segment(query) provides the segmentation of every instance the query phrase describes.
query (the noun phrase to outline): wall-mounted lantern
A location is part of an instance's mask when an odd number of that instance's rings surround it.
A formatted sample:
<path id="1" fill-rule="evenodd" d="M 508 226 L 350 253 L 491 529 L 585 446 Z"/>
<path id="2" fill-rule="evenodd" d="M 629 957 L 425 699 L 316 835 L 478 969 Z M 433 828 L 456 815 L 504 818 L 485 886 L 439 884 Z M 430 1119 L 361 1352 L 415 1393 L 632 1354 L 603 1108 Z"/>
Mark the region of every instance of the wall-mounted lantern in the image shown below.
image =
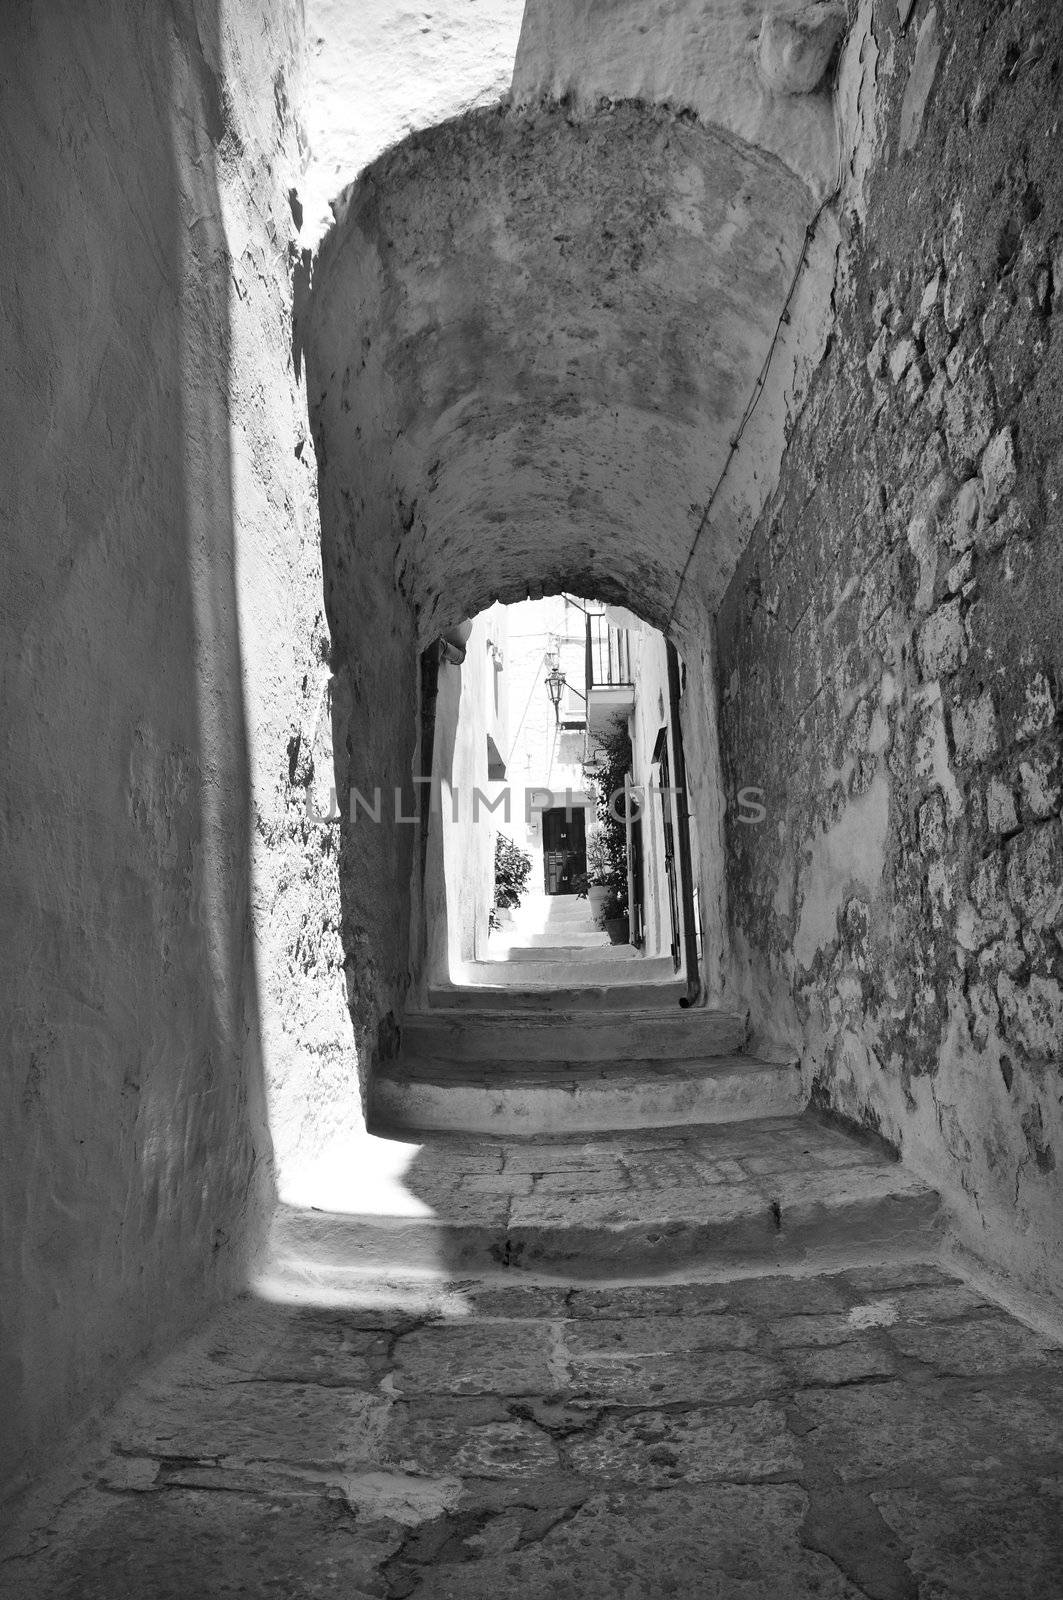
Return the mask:
<path id="1" fill-rule="evenodd" d="M 549 697 L 555 711 L 555 722 L 560 723 L 559 708 L 567 681 L 565 673 L 561 671 L 556 660 L 545 680 Z"/>

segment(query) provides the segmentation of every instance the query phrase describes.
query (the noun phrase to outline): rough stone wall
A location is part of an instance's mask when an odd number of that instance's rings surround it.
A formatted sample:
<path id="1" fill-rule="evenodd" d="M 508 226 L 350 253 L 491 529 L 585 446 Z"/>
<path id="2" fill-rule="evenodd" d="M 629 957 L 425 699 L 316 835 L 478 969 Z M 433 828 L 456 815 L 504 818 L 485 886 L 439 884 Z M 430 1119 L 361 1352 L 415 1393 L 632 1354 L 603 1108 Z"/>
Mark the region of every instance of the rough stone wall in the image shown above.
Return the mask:
<path id="1" fill-rule="evenodd" d="M 5 574 L 0 584 L 5 802 L 0 824 L 4 1147 L 0 1188 L 0 1321 L 2 1325 L 0 1483 L 16 1483 L 68 1423 L 112 1394 L 133 1361 L 172 1339 L 245 1275 L 271 1196 L 252 910 L 261 917 L 267 964 L 292 946 L 297 894 L 313 918 L 328 866 L 303 865 L 303 838 L 280 820 L 289 795 L 288 743 L 298 725 L 314 643 L 310 470 L 299 459 L 288 311 L 299 156 L 295 116 L 300 9 L 277 3 L 111 3 L 6 6 L 0 26 L 0 95 L 6 144 L 0 232 L 5 382 L 0 494 Z"/>
<path id="2" fill-rule="evenodd" d="M 1051 0 L 1008 5 L 879 1 L 865 7 L 863 112 L 877 95 L 858 164 L 864 187 L 849 211 L 850 239 L 837 287 L 836 331 L 787 446 L 778 492 L 761 517 L 719 616 L 721 730 L 728 791 L 727 879 L 741 982 L 763 1035 L 798 1042 L 815 1097 L 884 1133 L 953 1200 L 966 1242 L 1044 1296 L 1063 1296 L 1063 1112 L 1063 851 L 1060 710 L 1063 687 L 1063 427 L 1063 181 L 1059 162 L 1063 16 Z M 738 821 L 741 786 L 762 786 L 767 816 L 759 826 Z"/>

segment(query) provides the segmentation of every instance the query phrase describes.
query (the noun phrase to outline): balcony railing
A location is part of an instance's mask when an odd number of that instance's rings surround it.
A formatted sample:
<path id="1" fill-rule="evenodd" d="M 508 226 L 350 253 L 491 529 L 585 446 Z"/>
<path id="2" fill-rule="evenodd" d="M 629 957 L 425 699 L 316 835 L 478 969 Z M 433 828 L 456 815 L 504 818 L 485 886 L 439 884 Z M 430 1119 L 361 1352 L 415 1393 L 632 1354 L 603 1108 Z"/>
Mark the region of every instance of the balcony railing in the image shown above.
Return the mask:
<path id="1" fill-rule="evenodd" d="M 586 677 L 588 694 L 595 688 L 627 687 L 632 685 L 628 631 L 611 624 L 605 614 L 587 614 L 586 619 Z"/>

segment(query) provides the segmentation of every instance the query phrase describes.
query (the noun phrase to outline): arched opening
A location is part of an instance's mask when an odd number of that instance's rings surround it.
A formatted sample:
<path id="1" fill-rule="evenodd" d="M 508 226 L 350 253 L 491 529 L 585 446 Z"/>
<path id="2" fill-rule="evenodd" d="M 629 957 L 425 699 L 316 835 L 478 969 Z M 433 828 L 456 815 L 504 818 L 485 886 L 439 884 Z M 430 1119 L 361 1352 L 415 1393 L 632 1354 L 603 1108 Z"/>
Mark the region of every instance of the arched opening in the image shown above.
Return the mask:
<path id="1" fill-rule="evenodd" d="M 431 791 L 422 856 L 425 950 L 424 983 L 433 1004 L 470 986 L 482 1000 L 544 995 L 575 983 L 644 993 L 651 1000 L 698 997 L 703 942 L 698 842 L 682 741 L 686 670 L 672 645 L 633 611 L 566 594 L 509 605 L 496 604 L 424 653 L 421 680 L 433 683 L 434 728 L 423 727 L 422 746 L 432 745 L 432 769 L 415 780 Z"/>
<path id="2" fill-rule="evenodd" d="M 575 119 L 562 106 L 474 113 L 413 137 L 377 162 L 347 194 L 339 223 L 321 251 L 304 329 L 309 398 L 318 454 L 326 599 L 334 644 L 337 793 L 410 790 L 431 772 L 420 655 L 491 603 L 569 592 L 630 608 L 677 646 L 686 668 L 682 736 L 698 781 L 692 787 L 702 864 L 697 890 L 705 935 L 697 987 L 702 999 L 719 1003 L 727 973 L 722 862 L 723 827 L 711 618 L 738 556 L 756 483 L 739 469 L 717 495 L 753 391 L 776 338 L 815 207 L 809 187 L 779 160 L 720 130 L 663 109 L 625 101 Z M 341 874 L 352 1005 L 364 1062 L 387 1054 L 408 995 L 426 981 L 427 953 L 416 936 L 427 920 L 411 828 L 356 829 L 346 822 Z"/>
<path id="3" fill-rule="evenodd" d="M 479 112 L 416 136 L 376 163 L 348 193 L 345 213 L 319 257 L 307 327 L 310 405 L 320 446 L 326 537 L 338 562 L 386 534 L 395 547 L 393 577 L 415 611 L 421 643 L 492 602 L 565 589 L 637 606 L 649 622 L 681 636 L 719 598 L 742 543 L 740 496 L 717 509 L 688 569 L 694 540 L 782 312 L 813 206 L 807 186 L 776 159 L 717 130 L 640 104 L 619 104 L 577 122 L 555 105 L 524 114 Z"/>

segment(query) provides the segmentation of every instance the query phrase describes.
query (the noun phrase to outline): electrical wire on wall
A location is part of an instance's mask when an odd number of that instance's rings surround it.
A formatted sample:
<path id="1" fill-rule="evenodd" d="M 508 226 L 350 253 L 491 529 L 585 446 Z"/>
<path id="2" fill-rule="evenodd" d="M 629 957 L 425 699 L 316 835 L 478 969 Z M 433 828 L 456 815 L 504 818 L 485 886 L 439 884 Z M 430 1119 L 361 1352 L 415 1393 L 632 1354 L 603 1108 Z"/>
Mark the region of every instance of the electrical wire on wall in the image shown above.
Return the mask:
<path id="1" fill-rule="evenodd" d="M 783 328 L 789 321 L 789 311 L 807 259 L 810 245 L 823 214 L 837 199 L 841 192 L 843 177 L 841 133 L 836 103 L 837 63 L 831 90 L 837 139 L 838 161 L 835 187 L 820 203 L 806 227 L 800 251 L 775 329 L 738 427 L 729 442 L 729 447 L 722 470 L 706 504 L 682 569 L 665 630 L 670 632 L 689 569 L 732 462 L 740 446 L 744 432 L 756 410 L 765 387 L 767 375 Z"/>
<path id="2" fill-rule="evenodd" d="M 546 665 L 550 655 L 550 650 L 544 650 L 535 672 L 531 688 L 520 721 L 514 734 L 508 754 L 506 764 L 508 769 L 514 754 L 537 688 L 539 687 L 540 679 L 539 674 Z"/>

